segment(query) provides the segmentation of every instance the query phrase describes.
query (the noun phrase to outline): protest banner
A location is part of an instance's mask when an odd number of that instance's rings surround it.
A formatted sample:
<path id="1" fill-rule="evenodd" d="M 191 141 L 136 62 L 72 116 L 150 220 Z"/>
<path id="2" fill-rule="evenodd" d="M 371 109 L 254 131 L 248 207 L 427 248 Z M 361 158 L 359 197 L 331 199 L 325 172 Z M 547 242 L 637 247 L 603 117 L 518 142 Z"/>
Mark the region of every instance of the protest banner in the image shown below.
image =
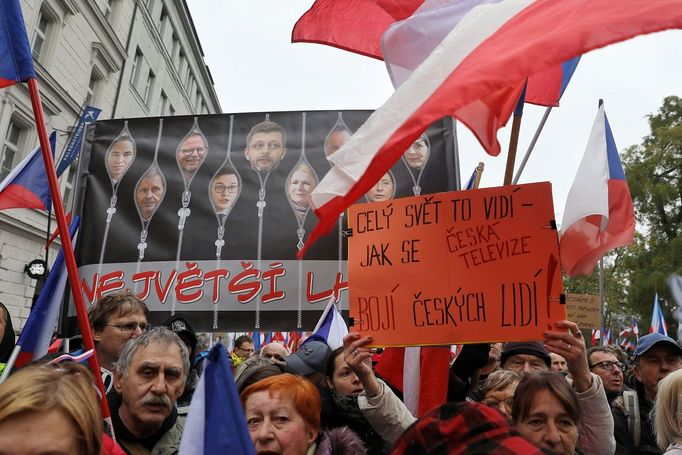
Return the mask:
<path id="1" fill-rule="evenodd" d="M 308 202 L 310 192 L 331 168 L 325 157 L 340 147 L 369 116 L 371 111 L 313 111 L 182 116 L 99 121 L 88 127 L 80 162 L 76 210 L 82 217 L 82 231 L 76 251 L 83 297 L 91 304 L 110 292 L 128 289 L 144 300 L 150 310 L 150 320 L 154 325 L 173 313 L 185 316 L 197 331 L 312 330 L 331 295 L 346 315 L 348 307 L 346 259 L 345 218 L 299 262 L 295 257 L 316 221 Z M 455 189 L 451 120 L 433 123 L 419 144 L 415 143 L 386 175 L 386 180 L 363 197 L 363 201 L 425 194 Z M 63 329 L 68 334 L 73 311 L 67 310 Z"/>
<path id="2" fill-rule="evenodd" d="M 349 270 L 351 331 L 372 336 L 377 346 L 437 345 L 482 342 L 536 340 L 553 322 L 566 318 L 558 250 L 558 243 L 550 182 L 427 195 L 371 204 L 355 205 L 349 209 Z"/>
<path id="3" fill-rule="evenodd" d="M 595 329 L 601 327 L 600 301 L 598 295 L 580 294 L 566 293 L 566 310 L 567 318 L 575 323 L 582 329 Z"/>

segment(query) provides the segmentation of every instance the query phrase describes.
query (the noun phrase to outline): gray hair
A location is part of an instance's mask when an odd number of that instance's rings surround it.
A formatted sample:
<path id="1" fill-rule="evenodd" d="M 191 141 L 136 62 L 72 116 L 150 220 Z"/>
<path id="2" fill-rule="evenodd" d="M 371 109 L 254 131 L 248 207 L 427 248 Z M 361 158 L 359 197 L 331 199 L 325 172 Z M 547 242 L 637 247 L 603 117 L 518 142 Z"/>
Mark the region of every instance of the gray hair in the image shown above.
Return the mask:
<path id="1" fill-rule="evenodd" d="M 164 327 L 156 327 L 135 338 L 129 340 L 123 347 L 118 362 L 115 363 L 115 369 L 121 376 L 125 376 L 132 363 L 133 358 L 139 348 L 149 346 L 150 344 L 177 345 L 180 350 L 182 359 L 184 375 L 186 380 L 189 373 L 190 365 L 189 356 L 187 348 L 183 341 L 173 332 Z"/>

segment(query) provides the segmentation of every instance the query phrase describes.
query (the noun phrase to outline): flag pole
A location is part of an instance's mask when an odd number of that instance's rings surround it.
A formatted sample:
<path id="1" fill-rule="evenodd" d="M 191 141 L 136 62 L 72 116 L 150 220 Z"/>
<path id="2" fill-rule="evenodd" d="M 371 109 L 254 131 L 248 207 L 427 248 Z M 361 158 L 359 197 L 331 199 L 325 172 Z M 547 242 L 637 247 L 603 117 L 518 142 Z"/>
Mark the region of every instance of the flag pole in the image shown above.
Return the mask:
<path id="1" fill-rule="evenodd" d="M 512 183 L 517 184 L 520 177 L 542 131 L 552 109 L 552 106 L 548 106 L 546 109 L 533 137 L 531 142 L 517 171 L 515 175 Z"/>
<path id="2" fill-rule="evenodd" d="M 518 143 L 520 133 L 521 121 L 523 113 L 523 107 L 525 100 L 525 96 L 527 81 L 524 86 L 514 111 L 513 118 L 512 129 L 510 139 L 505 173 L 503 185 L 510 185 L 512 182 L 512 178 L 513 174 Z"/>
<path id="3" fill-rule="evenodd" d="M 476 173 L 474 182 L 473 186 L 473 189 L 478 189 L 482 175 L 482 173 L 484 170 L 484 163 L 479 161 L 478 165 L 475 170 Z"/>
<path id="4" fill-rule="evenodd" d="M 87 316 L 87 312 L 80 288 L 79 279 L 73 248 L 63 206 L 54 162 L 48 137 L 37 80 L 30 77 L 27 82 L 43 159 L 45 166 L 53 205 L 68 274 L 69 283 L 73 297 L 79 326 L 83 339 L 83 343 L 86 350 L 95 349 L 94 342 Z M 100 402 L 101 412 L 104 419 L 110 419 L 110 412 L 106 398 L 106 392 L 101 377 L 97 356 L 92 356 L 87 360 L 95 379 L 96 384 L 102 395 Z"/>
<path id="5" fill-rule="evenodd" d="M 600 313 L 601 325 L 604 326 L 605 318 L 605 307 L 604 284 L 604 279 L 603 260 L 603 256 L 599 261 L 599 291 Z"/>
<path id="6" fill-rule="evenodd" d="M 458 143 L 457 126 L 457 122 L 455 118 L 451 117 L 452 124 L 453 140 L 454 163 L 455 189 L 458 190 L 462 189 L 460 162 L 459 147 Z"/>

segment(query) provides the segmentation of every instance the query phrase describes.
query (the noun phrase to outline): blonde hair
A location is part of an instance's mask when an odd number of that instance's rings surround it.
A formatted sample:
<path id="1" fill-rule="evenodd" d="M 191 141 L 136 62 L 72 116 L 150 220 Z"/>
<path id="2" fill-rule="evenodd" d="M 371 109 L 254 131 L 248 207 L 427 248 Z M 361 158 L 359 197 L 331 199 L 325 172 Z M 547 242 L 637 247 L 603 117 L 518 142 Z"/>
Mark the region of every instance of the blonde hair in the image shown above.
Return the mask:
<path id="1" fill-rule="evenodd" d="M 660 448 L 664 450 L 672 443 L 682 443 L 682 369 L 671 373 L 659 382 L 656 399 L 656 404 L 651 412 L 653 425 L 657 443 Z"/>
<path id="2" fill-rule="evenodd" d="M 99 411 L 96 393 L 91 375 L 85 367 L 72 362 L 65 362 L 52 366 L 44 366 L 38 365 L 25 367 L 9 377 L 5 383 L 0 386 L 0 424 L 22 413 L 31 412 L 40 414 L 52 410 L 59 411 L 67 417 L 78 431 L 75 437 L 80 448 L 80 455 L 99 454 L 101 450 L 102 418 Z"/>

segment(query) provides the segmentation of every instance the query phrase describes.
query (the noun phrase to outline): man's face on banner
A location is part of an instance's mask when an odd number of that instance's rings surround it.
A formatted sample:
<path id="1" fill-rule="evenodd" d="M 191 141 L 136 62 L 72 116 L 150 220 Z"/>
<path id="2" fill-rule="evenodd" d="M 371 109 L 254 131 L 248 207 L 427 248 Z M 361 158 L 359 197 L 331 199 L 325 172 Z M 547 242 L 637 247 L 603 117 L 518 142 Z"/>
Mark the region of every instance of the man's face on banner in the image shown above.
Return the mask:
<path id="1" fill-rule="evenodd" d="M 123 139 L 113 143 L 106 157 L 106 166 L 110 176 L 114 181 L 119 181 L 127 170 L 135 156 L 135 153 L 133 145 L 131 141 L 127 139 Z"/>
<path id="2" fill-rule="evenodd" d="M 415 170 L 422 170 L 429 158 L 429 146 L 424 136 L 415 141 L 412 145 L 403 155 L 409 167 Z"/>
<path id="3" fill-rule="evenodd" d="M 146 220 L 150 219 L 162 199 L 165 192 L 165 186 L 162 178 L 159 174 L 141 179 L 136 191 L 136 204 L 139 209 L 142 218 Z"/>
<path id="4" fill-rule="evenodd" d="M 245 149 L 245 156 L 249 161 L 253 170 L 260 172 L 269 172 L 276 169 L 286 154 L 287 149 L 284 145 L 282 133 L 278 131 L 254 133 L 249 143 Z"/>
<path id="5" fill-rule="evenodd" d="M 184 173 L 191 174 L 197 171 L 203 162 L 207 149 L 206 143 L 203 137 L 198 134 L 192 134 L 180 144 L 177 154 L 177 160 Z"/>
<path id="6" fill-rule="evenodd" d="M 223 174 L 215 178 L 211 185 L 211 196 L 215 211 L 219 213 L 224 213 L 230 208 L 237 198 L 239 190 L 239 181 L 237 175 L 233 174 Z"/>

